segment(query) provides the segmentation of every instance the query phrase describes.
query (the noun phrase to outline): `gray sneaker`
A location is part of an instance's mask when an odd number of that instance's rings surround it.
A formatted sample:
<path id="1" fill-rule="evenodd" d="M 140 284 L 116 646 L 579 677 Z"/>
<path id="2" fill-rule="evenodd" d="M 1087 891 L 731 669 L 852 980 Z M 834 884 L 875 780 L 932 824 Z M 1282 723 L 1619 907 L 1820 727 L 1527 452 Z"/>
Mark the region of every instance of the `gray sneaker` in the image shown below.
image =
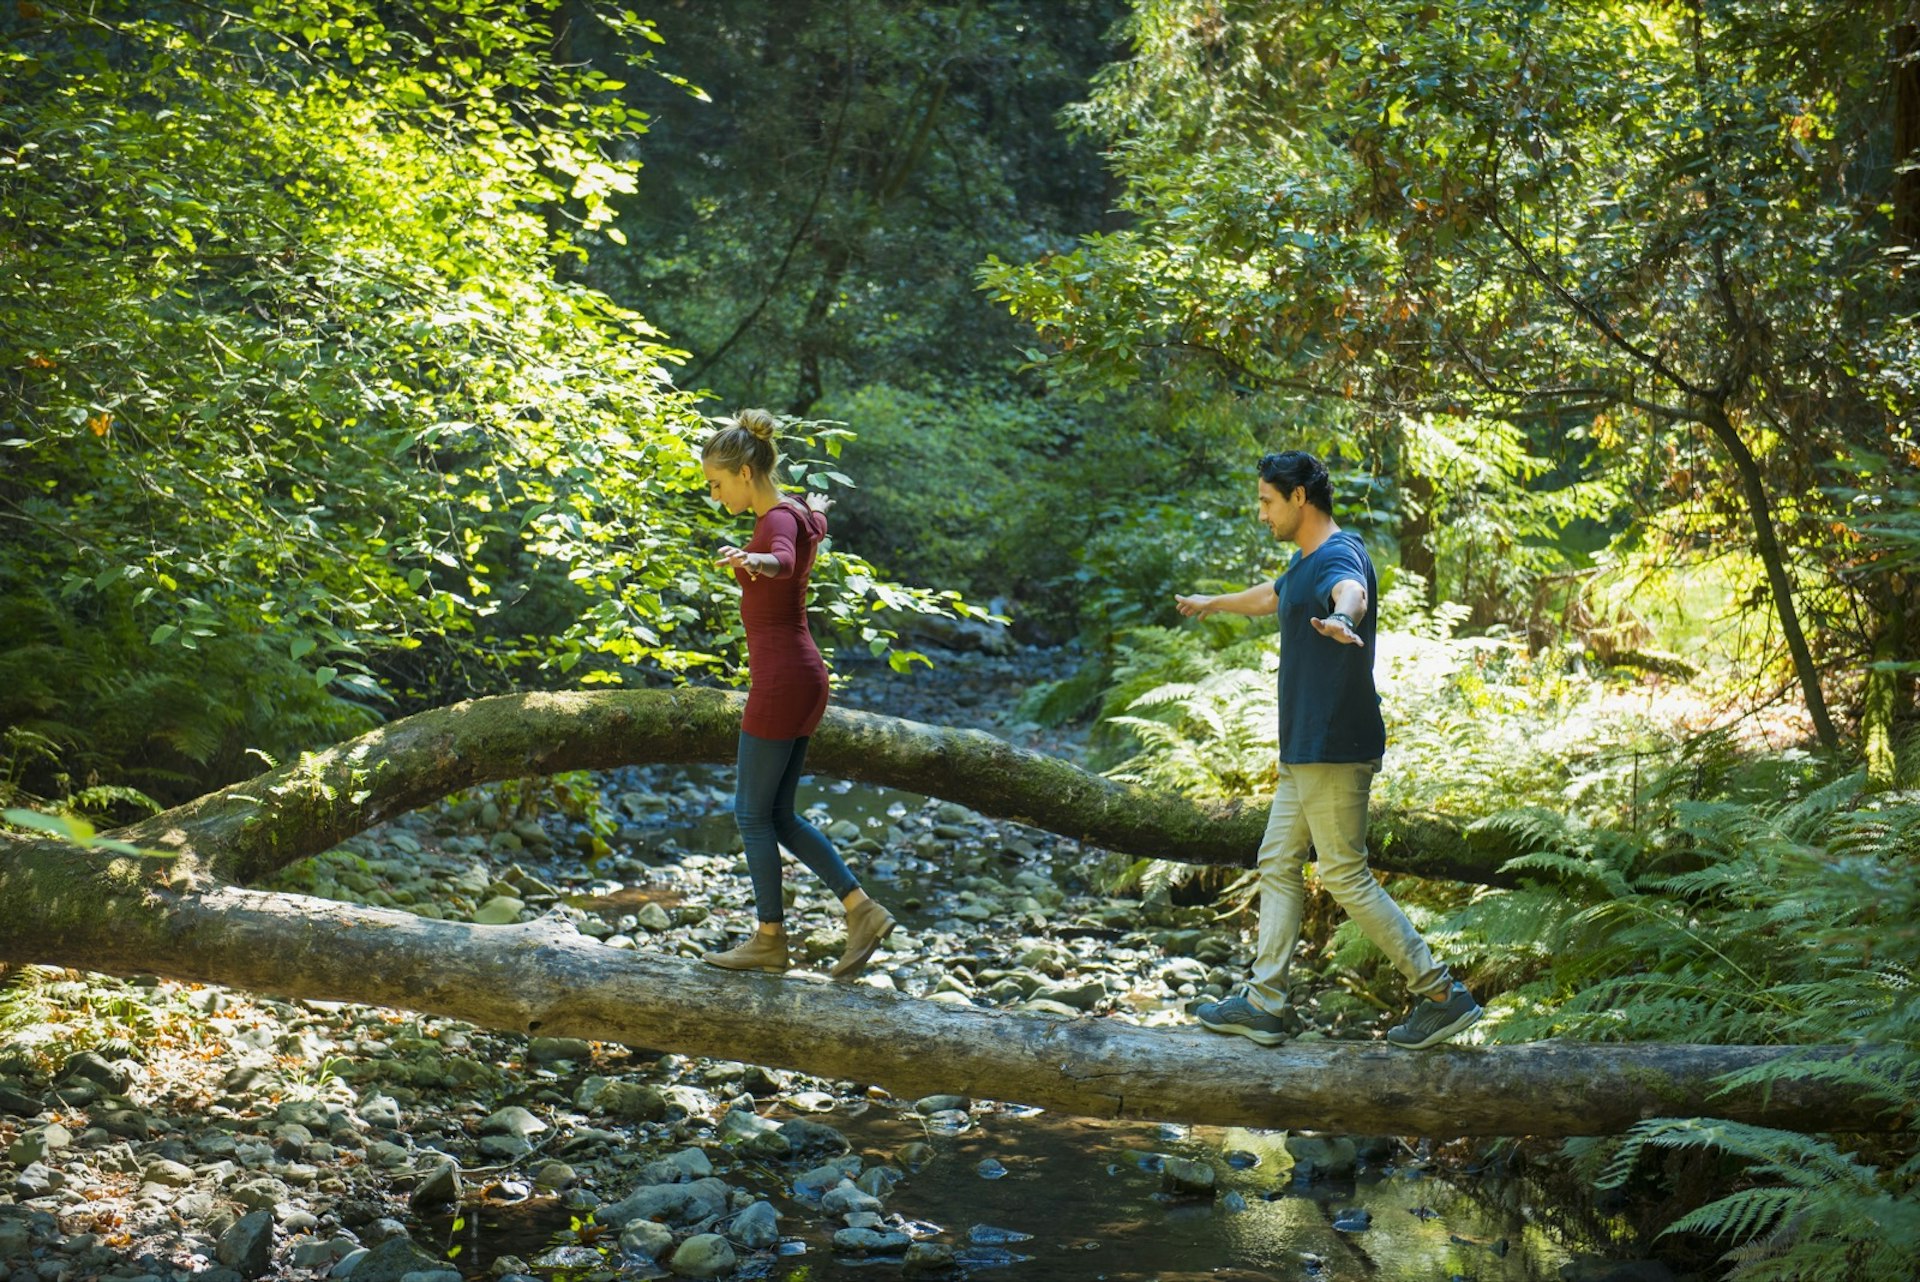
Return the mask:
<path id="1" fill-rule="evenodd" d="M 1242 1035 L 1261 1045 L 1272 1046 L 1285 1042 L 1292 1031 L 1284 1019 L 1257 1008 L 1242 992 L 1236 992 L 1220 1001 L 1200 1004 L 1194 1011 L 1198 1022 L 1209 1031 Z"/>
<path id="2" fill-rule="evenodd" d="M 1414 1008 L 1403 1022 L 1391 1028 L 1386 1035 L 1390 1044 L 1409 1049 L 1424 1049 L 1442 1041 L 1469 1027 L 1481 1017 L 1482 1010 L 1463 983 L 1455 981 L 1445 1002 L 1436 1002 L 1423 998 L 1414 1002 Z"/>

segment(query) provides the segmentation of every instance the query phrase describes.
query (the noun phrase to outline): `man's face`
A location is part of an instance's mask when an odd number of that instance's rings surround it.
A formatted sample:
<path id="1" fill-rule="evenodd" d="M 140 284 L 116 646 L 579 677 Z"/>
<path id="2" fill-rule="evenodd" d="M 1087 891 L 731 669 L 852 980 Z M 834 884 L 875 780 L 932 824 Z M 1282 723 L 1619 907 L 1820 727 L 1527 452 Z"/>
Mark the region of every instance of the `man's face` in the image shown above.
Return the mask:
<path id="1" fill-rule="evenodd" d="M 1283 493 L 1263 478 L 1258 481 L 1258 517 L 1279 541 L 1292 541 L 1296 535 L 1306 503 L 1305 487 L 1295 487 L 1291 494 Z"/>

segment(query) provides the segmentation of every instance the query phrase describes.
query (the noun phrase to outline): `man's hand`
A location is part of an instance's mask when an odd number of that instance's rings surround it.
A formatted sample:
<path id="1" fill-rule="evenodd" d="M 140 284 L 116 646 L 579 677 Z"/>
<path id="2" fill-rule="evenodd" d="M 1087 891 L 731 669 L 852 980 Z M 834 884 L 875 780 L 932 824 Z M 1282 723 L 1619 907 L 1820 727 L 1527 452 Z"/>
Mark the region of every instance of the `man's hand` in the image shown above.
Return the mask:
<path id="1" fill-rule="evenodd" d="M 1191 617 L 1204 616 L 1214 611 L 1216 597 L 1201 595 L 1176 595 L 1176 604 L 1181 615 Z"/>
<path id="2" fill-rule="evenodd" d="M 1318 633 L 1344 644 L 1363 646 L 1364 642 L 1350 622 L 1341 613 L 1335 612 L 1323 618 L 1314 618 L 1309 621 Z"/>

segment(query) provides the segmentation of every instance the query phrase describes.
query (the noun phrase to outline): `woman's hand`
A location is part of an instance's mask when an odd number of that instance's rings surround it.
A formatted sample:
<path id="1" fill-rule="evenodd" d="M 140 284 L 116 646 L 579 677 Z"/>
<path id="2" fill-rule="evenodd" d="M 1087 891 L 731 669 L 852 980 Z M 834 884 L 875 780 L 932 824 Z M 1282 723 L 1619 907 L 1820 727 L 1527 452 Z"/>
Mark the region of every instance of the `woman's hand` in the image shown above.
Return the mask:
<path id="1" fill-rule="evenodd" d="M 835 500 L 823 494 L 810 492 L 805 495 L 805 502 L 808 508 L 815 512 L 825 514 L 833 505 Z"/>
<path id="2" fill-rule="evenodd" d="M 741 548 L 731 545 L 723 545 L 719 550 L 715 562 L 716 566 L 724 566 L 732 570 L 743 571 L 751 577 L 757 578 L 764 571 L 758 562 L 760 554 L 751 553 Z"/>

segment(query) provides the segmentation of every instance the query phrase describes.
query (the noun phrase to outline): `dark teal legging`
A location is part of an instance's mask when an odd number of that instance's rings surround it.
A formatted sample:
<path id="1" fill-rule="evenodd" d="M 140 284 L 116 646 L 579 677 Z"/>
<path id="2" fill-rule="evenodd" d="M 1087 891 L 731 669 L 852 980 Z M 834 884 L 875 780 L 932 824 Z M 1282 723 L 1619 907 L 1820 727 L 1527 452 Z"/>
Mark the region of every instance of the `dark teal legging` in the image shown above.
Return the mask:
<path id="1" fill-rule="evenodd" d="M 784 920 L 780 847 L 785 847 L 825 882 L 836 897 L 843 899 L 860 885 L 824 835 L 795 812 L 795 796 L 808 744 L 808 737 L 781 740 L 760 738 L 743 731 L 739 735 L 734 813 L 744 844 L 758 921 L 778 924 Z"/>

